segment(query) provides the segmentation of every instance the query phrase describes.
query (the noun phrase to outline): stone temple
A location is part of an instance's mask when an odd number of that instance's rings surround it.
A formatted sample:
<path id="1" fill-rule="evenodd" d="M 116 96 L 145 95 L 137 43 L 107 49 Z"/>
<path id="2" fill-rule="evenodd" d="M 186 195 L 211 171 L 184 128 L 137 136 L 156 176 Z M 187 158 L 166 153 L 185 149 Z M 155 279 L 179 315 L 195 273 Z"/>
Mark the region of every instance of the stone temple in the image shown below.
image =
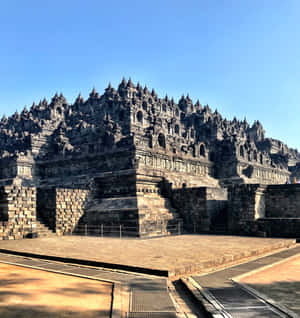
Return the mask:
<path id="1" fill-rule="evenodd" d="M 297 184 L 285 185 L 289 181 L 300 176 L 300 155 L 297 150 L 290 149 L 281 141 L 265 137 L 265 131 L 258 120 L 251 127 L 247 121 L 227 120 L 220 115 L 217 110 L 213 112 L 208 105 L 202 106 L 199 101 L 193 103 L 189 96 L 182 96 L 178 103 L 167 97 L 159 98 L 155 91 L 123 79 L 116 91 L 110 84 L 101 96 L 93 89 L 86 101 L 80 94 L 73 104 L 69 104 L 62 94 L 54 96 L 49 104 L 46 99 L 8 118 L 3 116 L 0 125 L 0 222 L 0 238 L 5 239 L 14 239 L 26 237 L 44 228 L 61 235 L 76 231 L 77 226 L 118 225 L 135 228 L 135 235 L 142 237 L 168 234 L 168 226 L 180 223 L 184 231 L 214 232 L 221 228 L 229 233 L 291 236 L 300 234 L 300 189 Z"/>

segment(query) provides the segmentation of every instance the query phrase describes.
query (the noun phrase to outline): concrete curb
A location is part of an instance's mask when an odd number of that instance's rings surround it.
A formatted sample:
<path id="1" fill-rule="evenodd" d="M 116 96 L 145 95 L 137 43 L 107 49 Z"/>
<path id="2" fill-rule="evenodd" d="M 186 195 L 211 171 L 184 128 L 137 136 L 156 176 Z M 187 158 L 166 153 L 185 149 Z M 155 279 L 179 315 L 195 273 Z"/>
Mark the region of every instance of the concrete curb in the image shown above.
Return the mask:
<path id="1" fill-rule="evenodd" d="M 117 283 L 113 284 L 112 297 L 112 303 L 111 314 L 111 318 L 121 318 L 122 316 L 122 285 L 120 284 L 115 284 Z"/>
<path id="2" fill-rule="evenodd" d="M 189 277 L 190 278 L 184 278 L 180 279 L 181 281 L 191 293 L 194 297 L 204 308 L 210 318 L 229 318 L 232 316 L 228 316 L 219 303 L 203 290 L 203 288 L 198 284 L 193 279 Z"/>
<path id="3" fill-rule="evenodd" d="M 169 272 L 166 270 L 162 270 L 146 268 L 127 265 L 110 263 L 96 261 L 80 259 L 55 256 L 39 254 L 32 253 L 26 252 L 22 252 L 5 249 L 0 249 L 0 253 L 27 257 L 32 258 L 61 262 L 69 264 L 86 265 L 84 266 L 100 267 L 109 269 L 127 271 L 125 272 L 139 273 L 156 276 L 168 277 Z"/>

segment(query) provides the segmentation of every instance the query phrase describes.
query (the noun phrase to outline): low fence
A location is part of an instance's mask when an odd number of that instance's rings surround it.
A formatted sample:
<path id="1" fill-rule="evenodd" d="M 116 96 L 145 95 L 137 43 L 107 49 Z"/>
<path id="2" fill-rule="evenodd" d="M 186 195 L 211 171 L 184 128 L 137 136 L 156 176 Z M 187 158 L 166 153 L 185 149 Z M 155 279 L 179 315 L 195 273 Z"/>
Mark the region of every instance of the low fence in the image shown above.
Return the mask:
<path id="1" fill-rule="evenodd" d="M 121 225 L 107 225 L 103 224 L 97 225 L 81 224 L 77 225 L 74 231 L 64 234 L 70 235 L 89 236 L 108 237 L 107 236 L 123 238 L 121 237 L 135 237 L 147 235 L 147 233 L 139 232 L 139 225 L 133 226 Z M 160 226 L 156 226 L 156 231 L 152 234 L 157 235 L 178 235 L 182 234 L 182 223 L 177 223 L 179 224 L 165 225 L 161 224 Z"/>

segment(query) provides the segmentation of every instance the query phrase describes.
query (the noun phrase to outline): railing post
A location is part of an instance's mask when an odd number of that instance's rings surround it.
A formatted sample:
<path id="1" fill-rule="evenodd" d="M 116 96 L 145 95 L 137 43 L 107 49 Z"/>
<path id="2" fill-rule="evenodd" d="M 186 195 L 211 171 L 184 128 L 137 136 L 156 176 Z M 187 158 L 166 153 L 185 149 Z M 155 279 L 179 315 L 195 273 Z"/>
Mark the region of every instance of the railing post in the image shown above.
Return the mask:
<path id="1" fill-rule="evenodd" d="M 120 225 L 120 240 L 122 237 L 122 225 Z"/>
<path id="2" fill-rule="evenodd" d="M 196 223 L 194 221 L 193 226 L 194 224 L 194 233 L 196 233 Z"/>
<path id="3" fill-rule="evenodd" d="M 103 224 L 101 224 L 101 236 L 103 239 Z"/>
<path id="4" fill-rule="evenodd" d="M 87 236 L 87 224 L 85 224 L 85 236 Z"/>
<path id="5" fill-rule="evenodd" d="M 179 221 L 178 226 L 178 235 L 181 235 L 181 224 Z"/>

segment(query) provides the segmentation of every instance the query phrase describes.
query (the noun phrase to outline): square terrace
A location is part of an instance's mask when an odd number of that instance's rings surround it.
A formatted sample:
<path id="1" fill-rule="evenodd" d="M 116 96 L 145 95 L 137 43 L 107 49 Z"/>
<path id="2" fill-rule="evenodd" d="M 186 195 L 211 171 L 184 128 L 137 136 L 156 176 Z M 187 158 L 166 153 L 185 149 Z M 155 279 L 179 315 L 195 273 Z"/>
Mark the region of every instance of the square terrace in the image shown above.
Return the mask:
<path id="1" fill-rule="evenodd" d="M 248 260 L 287 247 L 291 247 L 295 245 L 295 240 L 289 239 L 279 239 L 248 237 L 220 236 L 210 235 L 184 235 L 180 236 L 173 236 L 150 239 L 109 238 L 76 236 L 53 237 L 10 241 L 0 241 L 0 250 L 6 250 L 59 257 L 98 262 L 108 267 L 117 268 L 126 270 L 139 271 L 142 269 L 147 273 L 151 274 L 160 271 L 162 275 L 173 277 L 194 273 L 202 273 Z"/>

